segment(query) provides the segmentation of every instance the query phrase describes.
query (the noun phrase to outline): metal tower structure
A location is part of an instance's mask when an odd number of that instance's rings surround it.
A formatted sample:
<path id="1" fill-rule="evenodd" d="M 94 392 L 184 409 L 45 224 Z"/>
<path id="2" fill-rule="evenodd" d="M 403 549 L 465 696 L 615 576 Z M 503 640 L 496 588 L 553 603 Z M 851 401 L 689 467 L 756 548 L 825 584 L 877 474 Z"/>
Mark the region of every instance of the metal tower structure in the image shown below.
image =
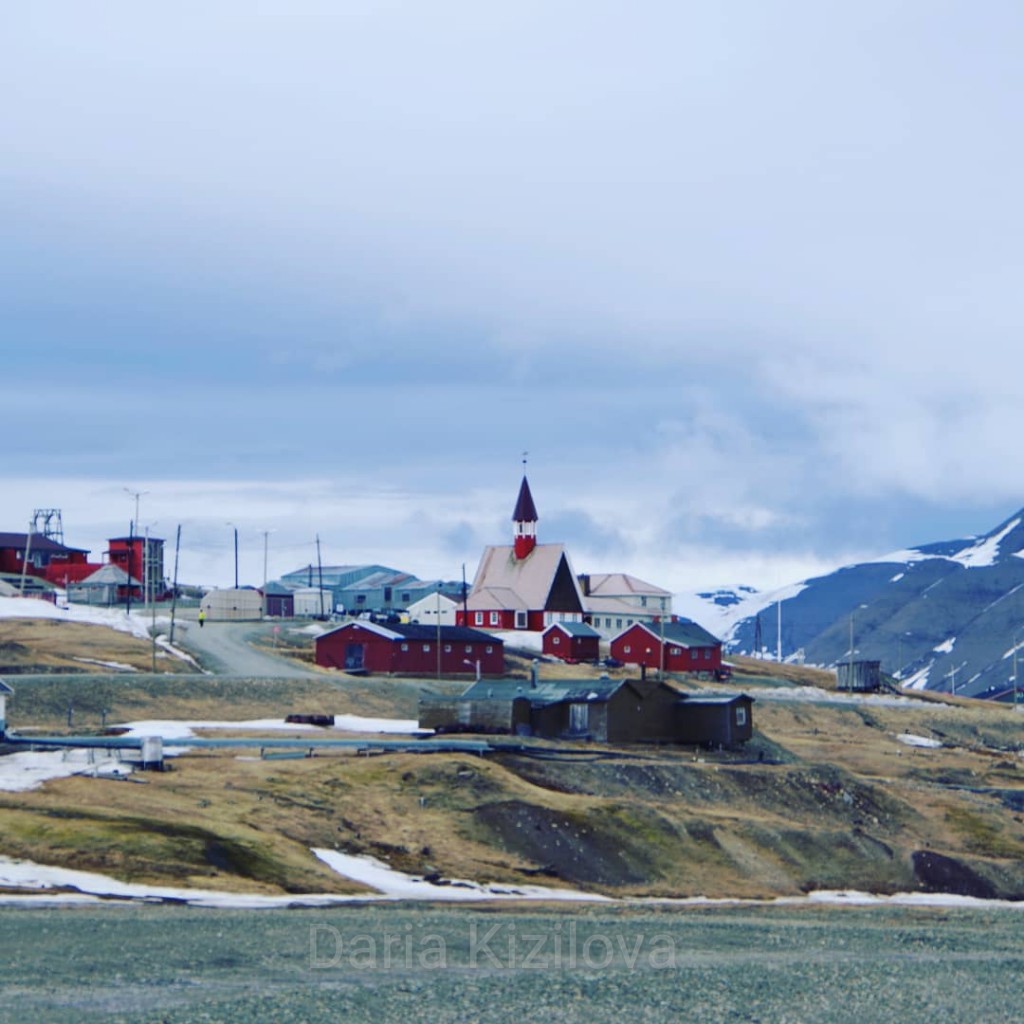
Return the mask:
<path id="1" fill-rule="evenodd" d="M 33 533 L 53 541 L 63 546 L 64 538 L 61 513 L 61 509 L 35 509 L 33 513 Z"/>

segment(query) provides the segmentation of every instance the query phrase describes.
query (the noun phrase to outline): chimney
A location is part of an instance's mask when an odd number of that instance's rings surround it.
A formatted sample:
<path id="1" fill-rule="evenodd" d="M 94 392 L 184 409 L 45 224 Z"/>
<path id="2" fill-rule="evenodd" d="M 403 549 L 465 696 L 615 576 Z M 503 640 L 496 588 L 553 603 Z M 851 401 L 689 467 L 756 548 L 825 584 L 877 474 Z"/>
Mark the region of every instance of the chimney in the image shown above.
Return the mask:
<path id="1" fill-rule="evenodd" d="M 590 595 L 590 574 L 580 574 L 579 579 L 582 592 L 585 597 Z"/>

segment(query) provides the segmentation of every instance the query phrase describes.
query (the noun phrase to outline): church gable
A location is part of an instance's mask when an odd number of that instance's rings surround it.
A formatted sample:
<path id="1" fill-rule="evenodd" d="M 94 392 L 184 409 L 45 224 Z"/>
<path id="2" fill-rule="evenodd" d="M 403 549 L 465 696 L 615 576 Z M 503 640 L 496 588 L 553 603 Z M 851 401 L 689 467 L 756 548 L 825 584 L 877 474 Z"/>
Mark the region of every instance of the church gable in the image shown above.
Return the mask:
<path id="1" fill-rule="evenodd" d="M 574 577 L 563 552 L 553 578 L 544 609 L 546 611 L 577 612 L 582 613 L 583 609 Z"/>

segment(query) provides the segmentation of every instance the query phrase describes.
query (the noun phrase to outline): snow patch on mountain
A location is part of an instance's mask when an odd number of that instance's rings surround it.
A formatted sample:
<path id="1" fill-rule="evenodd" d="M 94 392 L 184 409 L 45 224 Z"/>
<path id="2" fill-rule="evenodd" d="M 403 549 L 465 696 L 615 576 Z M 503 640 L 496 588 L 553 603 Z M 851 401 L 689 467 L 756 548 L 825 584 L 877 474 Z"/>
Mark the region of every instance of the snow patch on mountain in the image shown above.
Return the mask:
<path id="1" fill-rule="evenodd" d="M 1020 525 L 1021 520 L 1017 518 L 1012 520 L 999 532 L 983 538 L 973 545 L 963 549 L 952 556 L 952 560 L 959 562 L 968 568 L 974 568 L 994 565 L 998 557 L 1001 542 L 1010 533 Z"/>

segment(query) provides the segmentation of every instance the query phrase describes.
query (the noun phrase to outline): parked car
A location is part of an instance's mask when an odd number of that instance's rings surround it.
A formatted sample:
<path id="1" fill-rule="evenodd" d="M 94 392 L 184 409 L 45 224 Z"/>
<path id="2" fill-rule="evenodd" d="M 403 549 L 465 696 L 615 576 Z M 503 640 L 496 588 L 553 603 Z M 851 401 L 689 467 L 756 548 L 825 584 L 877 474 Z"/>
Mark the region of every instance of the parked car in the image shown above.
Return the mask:
<path id="1" fill-rule="evenodd" d="M 624 663 L 620 660 L 612 656 L 608 656 L 601 660 L 600 664 L 608 668 L 618 668 L 623 667 Z"/>

